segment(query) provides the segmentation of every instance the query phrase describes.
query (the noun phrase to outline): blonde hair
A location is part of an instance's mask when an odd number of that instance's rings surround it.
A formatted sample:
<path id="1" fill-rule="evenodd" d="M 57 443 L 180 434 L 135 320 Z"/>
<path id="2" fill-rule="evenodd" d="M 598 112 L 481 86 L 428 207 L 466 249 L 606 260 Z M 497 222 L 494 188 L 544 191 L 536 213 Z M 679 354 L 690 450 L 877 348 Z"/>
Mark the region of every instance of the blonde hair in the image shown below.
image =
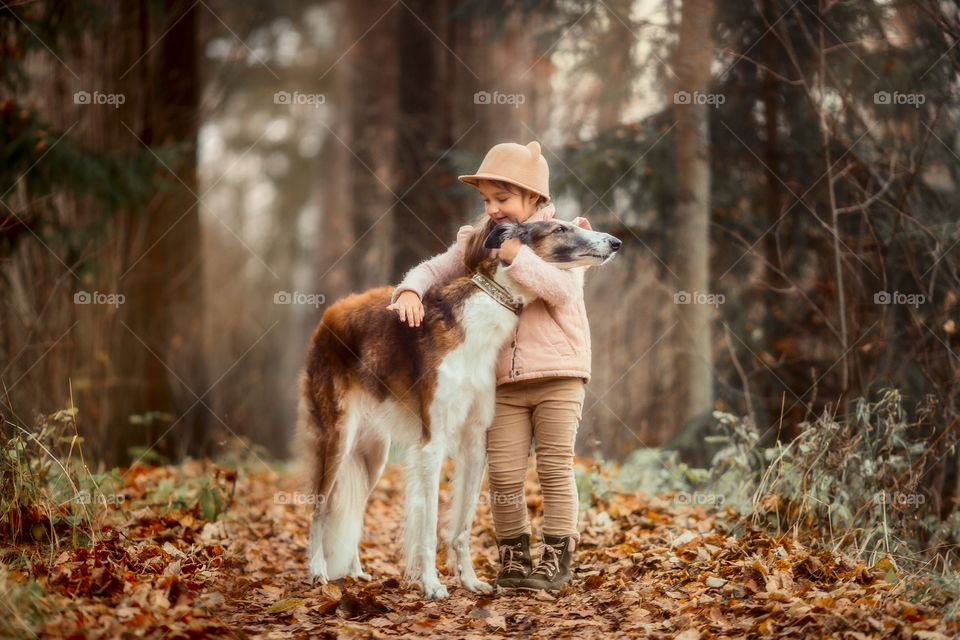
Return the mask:
<path id="1" fill-rule="evenodd" d="M 493 230 L 496 225 L 494 220 L 485 213 L 478 217 L 474 224 L 474 232 L 467 245 L 464 255 L 464 262 L 467 273 L 472 274 L 481 262 L 489 257 L 489 249 L 484 247 L 485 239 Z M 517 185 L 504 181 L 488 179 L 484 180 L 513 194 L 518 194 L 523 197 L 532 192 Z M 548 203 L 548 199 L 540 195 L 536 203 L 536 208 L 540 209 Z"/>

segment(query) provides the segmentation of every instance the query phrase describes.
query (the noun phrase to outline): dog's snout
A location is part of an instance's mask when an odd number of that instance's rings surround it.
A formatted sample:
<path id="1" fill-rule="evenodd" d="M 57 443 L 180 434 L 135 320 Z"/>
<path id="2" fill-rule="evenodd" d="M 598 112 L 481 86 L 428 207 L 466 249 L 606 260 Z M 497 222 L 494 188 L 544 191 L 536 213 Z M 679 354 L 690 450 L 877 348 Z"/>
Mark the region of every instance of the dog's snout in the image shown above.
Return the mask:
<path id="1" fill-rule="evenodd" d="M 616 238 L 611 236 L 609 243 L 613 251 L 617 251 L 622 245 L 622 241 Z"/>

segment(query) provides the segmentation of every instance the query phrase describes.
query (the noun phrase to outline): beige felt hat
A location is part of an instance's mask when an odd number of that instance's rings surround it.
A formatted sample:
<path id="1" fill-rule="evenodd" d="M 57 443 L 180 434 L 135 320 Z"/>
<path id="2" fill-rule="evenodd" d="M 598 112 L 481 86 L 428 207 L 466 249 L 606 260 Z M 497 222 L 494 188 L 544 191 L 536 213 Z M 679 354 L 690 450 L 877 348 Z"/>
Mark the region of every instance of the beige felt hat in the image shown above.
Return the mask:
<path id="1" fill-rule="evenodd" d="M 503 143 L 495 145 L 489 150 L 476 173 L 471 175 L 462 175 L 457 178 L 467 184 L 477 187 L 479 180 L 484 179 L 504 181 L 534 192 L 545 197 L 549 202 L 549 169 L 538 142 L 533 141 L 525 145 L 514 143 Z"/>

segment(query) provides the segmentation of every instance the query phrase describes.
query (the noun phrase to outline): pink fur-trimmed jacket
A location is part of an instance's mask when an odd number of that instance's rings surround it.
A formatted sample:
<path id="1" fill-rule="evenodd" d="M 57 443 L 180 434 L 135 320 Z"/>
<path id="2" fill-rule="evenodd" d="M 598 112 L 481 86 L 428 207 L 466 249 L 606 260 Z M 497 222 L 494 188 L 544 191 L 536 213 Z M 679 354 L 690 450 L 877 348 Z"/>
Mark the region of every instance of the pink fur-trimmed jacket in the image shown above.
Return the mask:
<path id="1" fill-rule="evenodd" d="M 536 293 L 540 299 L 522 308 L 514 336 L 500 348 L 496 368 L 496 385 L 525 380 L 548 377 L 577 377 L 589 382 L 591 358 L 590 336 L 583 295 L 583 280 L 586 266 L 562 270 L 538 257 L 527 245 L 522 245 L 513 261 L 505 270 L 518 283 Z M 427 289 L 464 275 L 464 257 L 467 244 L 475 229 L 466 224 L 459 229 L 456 241 L 447 251 L 421 263 L 409 270 L 392 295 L 392 304 L 404 290 L 415 291 L 422 299 Z M 555 217 L 555 206 L 549 204 L 533 212 L 528 222 L 543 221 Z"/>

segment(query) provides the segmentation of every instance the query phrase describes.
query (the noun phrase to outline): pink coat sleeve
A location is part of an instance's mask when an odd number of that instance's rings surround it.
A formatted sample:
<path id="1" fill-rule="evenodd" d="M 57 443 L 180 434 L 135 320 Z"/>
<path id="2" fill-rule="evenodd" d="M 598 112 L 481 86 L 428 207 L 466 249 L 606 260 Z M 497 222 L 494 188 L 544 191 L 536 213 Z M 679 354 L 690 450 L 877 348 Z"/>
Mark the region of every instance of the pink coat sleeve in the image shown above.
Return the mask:
<path id="1" fill-rule="evenodd" d="M 559 307 L 572 303 L 582 294 L 584 267 L 576 267 L 569 269 L 561 269 L 543 260 L 528 245 L 522 245 L 512 263 L 504 269 L 516 282 L 532 291 L 550 305 Z"/>
<path id="2" fill-rule="evenodd" d="M 414 291 L 422 299 L 427 290 L 434 286 L 445 283 L 464 274 L 464 267 L 463 258 L 466 245 L 474 230 L 473 226 L 465 225 L 459 229 L 456 242 L 449 247 L 447 251 L 422 262 L 409 270 L 399 285 L 394 289 L 391 299 L 391 305 L 395 302 L 400 294 L 406 290 Z"/>

